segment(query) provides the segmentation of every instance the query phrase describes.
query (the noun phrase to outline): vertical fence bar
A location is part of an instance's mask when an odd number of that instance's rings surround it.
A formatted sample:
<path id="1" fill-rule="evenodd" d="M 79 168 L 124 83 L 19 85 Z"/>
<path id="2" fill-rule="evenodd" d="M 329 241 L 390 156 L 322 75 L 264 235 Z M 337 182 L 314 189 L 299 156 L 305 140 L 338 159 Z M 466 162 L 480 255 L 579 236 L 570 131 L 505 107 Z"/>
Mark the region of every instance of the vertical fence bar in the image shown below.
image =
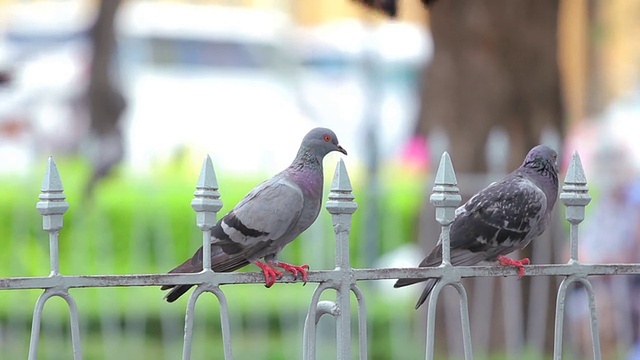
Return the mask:
<path id="1" fill-rule="evenodd" d="M 58 239 L 59 232 L 63 225 L 63 214 L 69 209 L 69 204 L 65 201 L 66 196 L 63 192 L 63 187 L 56 164 L 52 157 L 49 157 L 46 172 L 43 181 L 40 195 L 39 196 L 40 201 L 36 204 L 36 208 L 43 217 L 43 230 L 49 232 L 50 254 L 50 276 L 59 275 L 59 262 Z"/>
<path id="2" fill-rule="evenodd" d="M 319 314 L 320 303 L 319 299 L 323 291 L 328 289 L 331 287 L 326 283 L 320 283 L 314 291 L 311 300 L 308 313 L 305 319 L 303 334 L 303 360 L 315 360 L 316 356 L 316 341 L 317 343 L 316 334 L 317 325 L 319 318 L 318 312 Z M 333 303 L 334 310 L 325 312 L 331 314 L 335 317 L 338 313 L 337 305 Z M 324 305 L 325 309 L 328 305 Z"/>
<path id="3" fill-rule="evenodd" d="M 556 302 L 556 308 L 554 330 L 554 351 L 553 360 L 561 360 L 562 356 L 564 315 L 565 314 L 566 296 L 567 290 L 570 285 L 573 281 L 570 277 L 566 277 L 561 283 L 558 290 Z"/>
<path id="4" fill-rule="evenodd" d="M 233 360 L 231 341 L 231 336 L 229 318 L 228 303 L 224 294 L 218 286 L 212 286 L 208 284 L 204 284 L 197 287 L 190 295 L 187 305 L 187 314 L 185 318 L 184 340 L 183 353 L 182 359 L 186 360 L 191 358 L 192 347 L 195 310 L 196 301 L 203 292 L 212 292 L 217 298 L 220 304 L 220 310 L 221 328 L 223 344 L 224 360 Z"/>
<path id="5" fill-rule="evenodd" d="M 445 151 L 442 155 L 436 175 L 434 183 L 433 192 L 430 197 L 430 201 L 435 207 L 435 215 L 436 219 L 441 226 L 441 232 L 439 241 L 442 245 L 442 260 L 441 267 L 451 267 L 450 256 L 450 225 L 453 221 L 455 217 L 455 210 L 461 201 L 461 197 L 457 185 L 457 181 L 451 160 L 449 154 Z M 435 344 L 435 319 L 437 300 L 442 288 L 451 282 L 446 282 L 441 280 L 435 286 L 430 295 L 427 314 L 428 318 L 427 323 L 426 358 L 430 360 L 434 358 Z M 468 340 L 470 345 L 470 339 L 464 339 L 465 343 L 465 354 L 466 352 L 466 341 Z M 469 332 L 463 332 L 463 337 L 467 336 Z"/>
<path id="6" fill-rule="evenodd" d="M 193 338 L 193 334 L 195 311 L 195 304 L 197 299 L 202 292 L 203 291 L 202 287 L 197 287 L 190 295 L 187 304 L 185 319 L 184 334 L 184 338 L 182 358 L 184 360 L 189 360 L 191 357 Z"/>
<path id="7" fill-rule="evenodd" d="M 65 290 L 60 296 L 66 301 L 69 308 L 70 316 L 70 326 L 72 342 L 73 355 L 75 360 L 79 360 L 83 358 L 82 357 L 80 337 L 79 318 L 77 309 L 77 305 L 74 298 Z"/>
<path id="8" fill-rule="evenodd" d="M 36 208 L 43 217 L 43 230 L 49 232 L 50 262 L 50 277 L 60 276 L 59 248 L 59 232 L 63 225 L 63 215 L 69 209 L 69 204 L 65 201 L 66 196 L 63 192 L 64 188 L 54 159 L 49 157 L 48 162 L 39 197 L 40 201 L 36 204 Z M 36 360 L 39 342 L 43 308 L 47 300 L 54 296 L 60 296 L 66 301 L 69 307 L 73 357 L 77 360 L 82 358 L 79 327 L 79 322 L 76 303 L 65 288 L 60 287 L 48 288 L 41 294 L 36 303 L 33 316 L 28 359 Z"/>
<path id="9" fill-rule="evenodd" d="M 436 317 L 437 301 L 441 291 L 444 286 L 443 282 L 439 280 L 434 287 L 431 292 L 427 306 L 427 310 L 426 345 L 426 360 L 433 360 L 435 355 L 435 323 Z"/>
<path id="10" fill-rule="evenodd" d="M 574 152 L 570 163 L 567 172 L 560 196 L 560 200 L 565 204 L 566 210 L 566 218 L 570 225 L 570 257 L 568 264 L 579 265 L 578 256 L 578 231 L 579 225 L 584 219 L 586 205 L 591 201 L 591 197 L 588 192 L 586 177 L 578 153 Z M 557 360 L 561 359 L 562 355 L 563 327 L 564 313 L 567 289 L 572 283 L 577 282 L 583 284 L 587 292 L 589 303 L 589 308 L 591 319 L 591 325 L 594 359 L 601 359 L 601 354 L 599 340 L 599 334 L 595 304 L 595 296 L 590 283 L 584 273 L 579 272 L 564 279 L 561 284 L 558 292 L 556 306 L 554 344 L 554 353 L 553 358 Z"/>
<path id="11" fill-rule="evenodd" d="M 211 272 L 211 230 L 216 222 L 217 213 L 223 206 L 218 189 L 218 185 L 213 166 L 210 156 L 207 155 L 204 161 L 196 187 L 191 205 L 196 213 L 196 222 L 198 227 L 202 230 L 203 262 L 203 272 Z M 225 359 L 229 360 L 232 359 L 230 332 L 229 327 L 228 310 L 226 298 L 218 286 L 212 286 L 209 284 L 199 284 L 189 298 L 186 310 L 183 349 L 183 360 L 187 360 L 191 358 L 191 354 L 193 335 L 193 326 L 195 315 L 195 304 L 200 294 L 205 291 L 214 293 L 218 298 L 220 305 L 220 311 Z"/>
<path id="12" fill-rule="evenodd" d="M 349 235 L 351 227 L 352 214 L 357 210 L 357 204 L 353 201 L 355 197 L 352 193 L 352 187 L 343 161 L 341 158 L 337 164 L 326 207 L 331 216 L 336 237 L 336 268 L 339 272 L 339 282 L 336 289 L 336 302 L 340 310 L 336 320 L 337 354 L 337 358 L 341 360 L 351 359 L 351 343 L 350 300 L 352 279 L 351 274 L 349 243 Z"/>
<path id="13" fill-rule="evenodd" d="M 468 310 L 468 297 L 465 289 L 460 282 L 451 285 L 458 291 L 461 323 L 462 335 L 463 341 L 464 355 L 466 360 L 471 360 L 473 356 L 471 338 L 471 329 Z"/>
<path id="14" fill-rule="evenodd" d="M 366 304 L 365 300 L 364 295 L 360 289 L 357 285 L 353 284 L 351 288 L 356 297 L 358 305 L 358 315 L 359 345 L 360 360 L 364 360 L 368 359 L 368 338 L 367 325 Z"/>
<path id="15" fill-rule="evenodd" d="M 523 327 L 524 321 L 523 317 L 522 296 L 522 289 L 521 282 L 511 279 L 503 278 L 500 285 L 504 315 L 503 320 L 505 345 L 508 358 L 515 359 L 521 358 L 523 339 Z M 518 251 L 516 251 L 514 257 L 521 258 Z"/>
<path id="16" fill-rule="evenodd" d="M 584 287 L 587 294 L 589 312 L 590 314 L 590 327 L 592 339 L 592 343 L 593 357 L 596 360 L 601 360 L 601 351 L 599 335 L 599 328 L 596 309 L 595 297 L 595 293 L 591 284 L 585 277 L 579 280 L 579 281 Z"/>

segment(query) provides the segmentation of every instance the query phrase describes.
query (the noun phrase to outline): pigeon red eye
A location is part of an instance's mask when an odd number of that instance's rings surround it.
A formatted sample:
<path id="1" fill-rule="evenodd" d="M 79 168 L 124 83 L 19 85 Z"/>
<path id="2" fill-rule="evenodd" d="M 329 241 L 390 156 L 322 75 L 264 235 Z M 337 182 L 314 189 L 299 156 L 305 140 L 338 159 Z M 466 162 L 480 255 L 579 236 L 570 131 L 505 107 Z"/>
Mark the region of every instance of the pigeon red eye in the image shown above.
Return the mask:
<path id="1" fill-rule="evenodd" d="M 330 142 L 331 140 L 331 136 L 327 134 L 325 135 L 324 136 L 324 141 L 326 142 Z"/>

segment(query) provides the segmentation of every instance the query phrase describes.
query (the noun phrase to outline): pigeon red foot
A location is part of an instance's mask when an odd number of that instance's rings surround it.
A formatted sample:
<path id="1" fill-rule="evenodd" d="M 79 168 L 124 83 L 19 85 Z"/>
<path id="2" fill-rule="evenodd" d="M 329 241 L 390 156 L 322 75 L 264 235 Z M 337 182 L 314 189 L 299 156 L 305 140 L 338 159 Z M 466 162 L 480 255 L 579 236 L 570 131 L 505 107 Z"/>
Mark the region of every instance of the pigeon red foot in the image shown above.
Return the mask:
<path id="1" fill-rule="evenodd" d="M 265 286 L 268 288 L 272 286 L 276 281 L 279 278 L 284 274 L 278 270 L 274 269 L 267 264 L 264 263 L 260 261 L 256 261 L 256 263 L 255 264 L 261 268 L 265 277 Z"/>
<path id="2" fill-rule="evenodd" d="M 283 269 L 286 271 L 291 272 L 296 280 L 298 276 L 298 273 L 302 274 L 302 279 L 304 282 L 304 284 L 306 284 L 307 278 L 307 271 L 310 267 L 306 264 L 304 264 L 300 266 L 293 265 L 288 263 L 277 261 L 276 262 L 272 262 L 268 263 L 272 266 L 275 266 Z"/>
<path id="3" fill-rule="evenodd" d="M 502 266 L 514 266 L 518 267 L 519 271 L 518 275 L 521 279 L 524 275 L 524 266 L 522 265 L 526 265 L 530 264 L 530 262 L 529 258 L 524 258 L 520 260 L 515 260 L 507 257 L 503 255 L 498 255 L 497 259 Z"/>
<path id="4" fill-rule="evenodd" d="M 297 276 L 298 278 L 298 273 L 302 274 L 302 279 L 306 285 L 307 277 L 307 271 L 310 267 L 306 264 L 299 266 L 294 265 L 287 263 L 278 261 L 265 263 L 258 261 L 257 260 L 256 265 L 262 269 L 265 277 L 265 286 L 268 288 L 272 286 L 277 280 L 283 276 L 282 272 L 273 268 L 274 267 L 278 267 L 292 273 L 297 280 Z"/>

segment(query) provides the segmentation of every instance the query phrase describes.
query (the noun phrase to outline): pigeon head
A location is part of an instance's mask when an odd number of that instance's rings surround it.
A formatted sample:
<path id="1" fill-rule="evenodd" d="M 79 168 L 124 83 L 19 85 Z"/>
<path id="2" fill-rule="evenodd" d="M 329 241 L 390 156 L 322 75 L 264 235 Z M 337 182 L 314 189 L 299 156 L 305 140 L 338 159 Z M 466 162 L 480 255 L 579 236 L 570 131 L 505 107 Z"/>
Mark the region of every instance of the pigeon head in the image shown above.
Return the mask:
<path id="1" fill-rule="evenodd" d="M 546 195 L 548 199 L 547 207 L 549 212 L 553 207 L 557 198 L 558 188 L 558 174 L 557 155 L 556 151 L 544 145 L 538 145 L 529 151 L 522 165 L 522 169 L 528 173 L 537 176 L 532 176 L 532 180 L 537 183 Z"/>
<path id="2" fill-rule="evenodd" d="M 315 128 L 308 133 L 303 139 L 300 149 L 299 156 L 306 154 L 314 156 L 321 161 L 324 157 L 324 156 L 333 151 L 338 151 L 346 155 L 347 155 L 347 151 L 339 145 L 338 138 L 332 130 L 325 128 Z"/>
<path id="3" fill-rule="evenodd" d="M 539 172 L 547 172 L 551 171 L 557 175 L 558 170 L 557 159 L 557 152 L 545 145 L 538 145 L 530 150 L 525 159 L 521 167 L 535 169 Z"/>

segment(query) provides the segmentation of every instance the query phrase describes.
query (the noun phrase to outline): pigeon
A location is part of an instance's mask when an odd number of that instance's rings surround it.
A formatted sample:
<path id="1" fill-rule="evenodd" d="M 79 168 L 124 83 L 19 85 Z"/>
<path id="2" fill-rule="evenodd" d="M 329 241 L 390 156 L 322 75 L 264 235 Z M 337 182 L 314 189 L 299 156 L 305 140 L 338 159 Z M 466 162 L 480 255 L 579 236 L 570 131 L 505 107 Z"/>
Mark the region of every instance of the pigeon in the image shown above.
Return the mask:
<path id="1" fill-rule="evenodd" d="M 450 228 L 451 265 L 473 265 L 483 261 L 497 261 L 504 266 L 515 266 L 519 268 L 519 277 L 524 276 L 524 264 L 529 264 L 529 259 L 513 260 L 504 255 L 528 245 L 530 241 L 543 233 L 547 226 L 558 195 L 558 172 L 556 151 L 544 145 L 539 145 L 530 150 L 521 166 L 500 180 L 491 184 L 472 197 L 463 205 L 456 209 L 455 216 Z M 398 280 L 395 284 L 396 288 L 426 281 L 426 286 L 415 307 L 417 309 L 424 303 L 439 278 L 411 278 Z M 420 263 L 419 267 L 436 267 L 442 263 L 442 248 L 440 240 L 429 255 Z"/>
<path id="2" fill-rule="evenodd" d="M 231 211 L 221 218 L 211 230 L 211 258 L 212 270 L 216 272 L 231 272 L 253 263 L 262 269 L 267 287 L 271 287 L 282 274 L 276 267 L 291 272 L 297 277 L 299 272 L 302 278 L 306 282 L 308 265 L 297 266 L 275 260 L 278 253 L 288 244 L 304 231 L 316 220 L 321 207 L 323 188 L 323 158 L 330 152 L 337 151 L 346 155 L 347 151 L 339 145 L 337 136 L 328 128 L 315 128 L 304 137 L 297 154 L 290 166 L 270 179 L 263 182 L 250 191 Z M 169 272 L 171 273 L 196 273 L 202 271 L 203 248 L 201 246 L 192 257 Z M 165 297 L 166 301 L 173 302 L 194 285 L 165 285 L 160 289 L 165 290 L 171 289 Z"/>

